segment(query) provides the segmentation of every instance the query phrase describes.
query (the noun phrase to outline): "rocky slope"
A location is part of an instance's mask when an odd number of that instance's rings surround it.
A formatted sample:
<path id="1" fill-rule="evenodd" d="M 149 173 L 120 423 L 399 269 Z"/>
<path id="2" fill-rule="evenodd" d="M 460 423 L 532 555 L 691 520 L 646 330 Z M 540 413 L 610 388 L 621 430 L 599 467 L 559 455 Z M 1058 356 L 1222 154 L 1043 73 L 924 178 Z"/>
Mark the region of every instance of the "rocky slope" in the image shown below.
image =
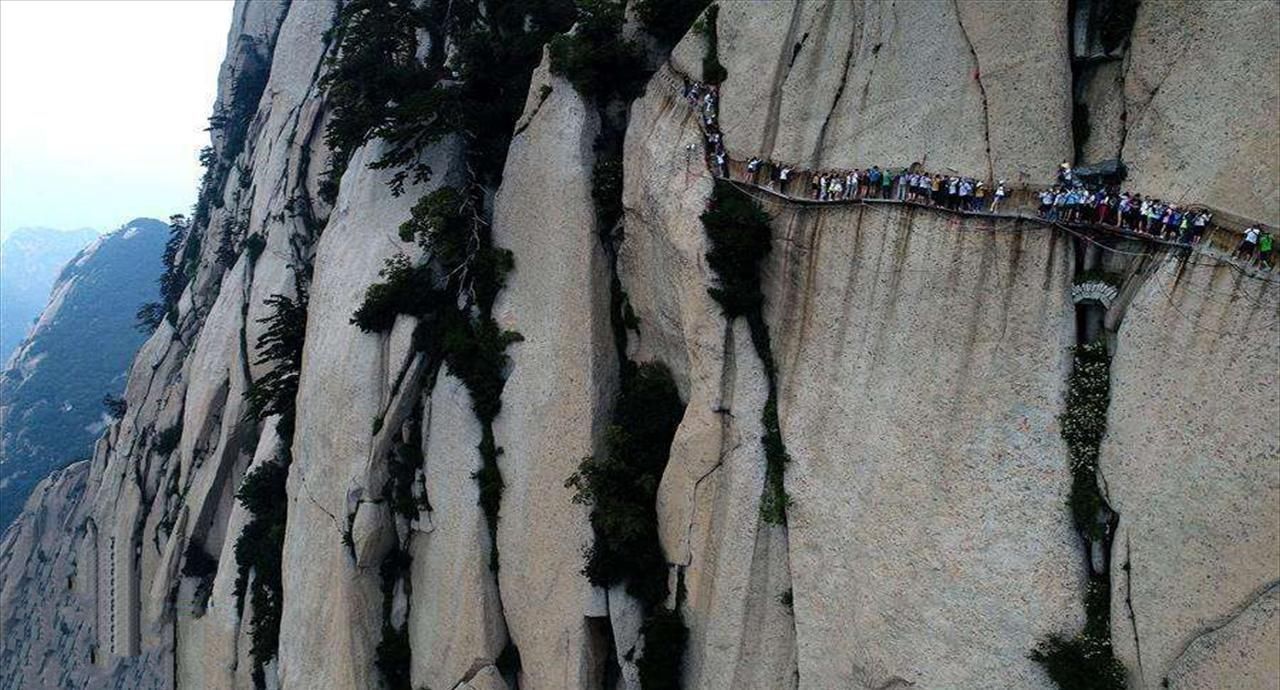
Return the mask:
<path id="1" fill-rule="evenodd" d="M 69 232 L 43 228 L 21 228 L 6 237 L 0 251 L 0 362 L 6 362 L 25 337 L 48 301 L 49 295 L 58 274 L 67 261 L 97 237 L 97 232 L 87 228 Z"/>
<path id="2" fill-rule="evenodd" d="M 709 32 L 686 34 L 626 110 L 602 108 L 544 62 L 534 71 L 497 186 L 484 189 L 477 215 L 515 263 L 490 311 L 497 327 L 524 336 L 506 348 L 500 412 L 490 421 L 477 416 L 476 374 L 466 357 L 431 349 L 435 311 L 401 313 L 381 332 L 364 332 L 350 321 L 389 257 L 419 250 L 396 235 L 424 194 L 475 180 L 468 137 L 445 135 L 415 152 L 433 174 L 392 194 L 392 170 L 370 169 L 395 143 L 375 139 L 355 150 L 331 205 L 321 195 L 332 103 L 320 80 L 334 46 L 337 3 L 238 3 L 220 86 L 222 110 L 245 113 L 243 142 L 234 127 L 214 133 L 226 178 L 187 241 L 196 268 L 175 310 L 137 355 L 126 391 L 130 409 L 100 440 L 93 459 L 45 482 L 0 545 L 0 613 L 7 631 L 0 661 L 4 688 L 35 684 L 208 687 L 378 687 L 484 688 L 641 687 L 660 642 L 653 611 L 672 608 L 688 629 L 679 679 L 686 687 L 1054 687 L 1028 652 L 1054 633 L 1069 637 L 1097 619 L 1085 606 L 1087 582 L 1110 583 L 1108 630 L 1133 687 L 1267 687 L 1277 676 L 1277 390 L 1274 368 L 1280 289 L 1274 279 L 1136 242 L 1079 237 L 1032 222 L 960 217 L 898 207 L 801 208 L 765 199 L 773 250 L 760 269 L 763 319 L 727 319 L 707 288 L 717 284 L 701 214 L 714 187 L 699 154 L 698 116 L 672 88 L 682 74 L 699 75 Z M 720 117 L 732 156 L 768 155 L 806 167 L 910 163 L 1036 181 L 1075 148 L 1071 32 L 1066 1 L 1002 6 L 959 0 L 916 13 L 894 3 L 724 3 L 711 33 L 726 71 Z M 601 457 L 618 441 L 610 419 L 626 379 L 625 361 L 665 363 L 685 405 L 660 481 L 633 487 L 656 492 L 656 534 L 668 573 L 667 600 L 653 604 L 628 585 L 598 586 L 583 574 L 583 552 L 601 533 L 565 482 L 586 455 Z M 1075 496 L 1070 450 L 1058 418 L 1073 383 L 1070 351 L 1096 316 L 1114 355 L 1099 477 L 1088 482 L 1109 501 L 1107 539 L 1083 541 L 1066 503 Z M 236 542 L 261 518 L 233 496 L 246 477 L 289 456 L 280 564 L 279 641 L 258 664 L 252 637 L 272 599 L 238 598 Z M 273 368 L 254 354 L 276 293 L 299 299 L 310 286 L 295 410 L 258 419 L 245 397 Z M 1181 176 L 1157 162 L 1193 146 L 1235 152 L 1232 164 L 1276 171 L 1275 150 L 1237 144 L 1230 128 L 1210 134 L 1173 127 L 1144 144 L 1146 185 Z M 1203 9 L 1175 6 L 1156 19 L 1142 3 L 1122 55 L 1129 76 L 1156 70 L 1144 27 L 1181 12 L 1192 26 Z M 622 132 L 621 223 L 603 223 L 598 169 L 612 131 Z M 774 440 L 786 444 L 784 518 L 760 510 Z M 1203 202 L 1266 216 L 1269 191 L 1205 187 Z M 1158 101 L 1192 102 L 1215 76 L 1188 66 L 1159 90 Z M 1120 296 L 1106 307 L 1072 304 L 1072 283 L 1106 272 Z M 1250 126 L 1275 134 L 1273 85 L 1244 79 L 1240 98 L 1273 105 Z M 504 483 L 496 517 L 486 511 L 491 461 Z M 228 267 L 215 259 L 226 232 L 242 251 Z M 181 425 L 181 442 L 159 454 L 155 434 Z M 247 89 L 244 74 L 261 76 L 261 95 L 241 110 Z M 1275 6 L 1256 2 L 1237 11 L 1266 16 Z"/>
<path id="3" fill-rule="evenodd" d="M 59 275 L 48 304 L 0 377 L 0 430 L 0 525 L 6 526 L 17 515 L 30 489 L 52 469 L 89 456 L 94 442 L 109 421 L 102 409 L 103 396 L 121 393 L 129 362 L 146 336 L 137 330 L 133 314 L 139 306 L 154 299 L 164 245 L 169 235 L 167 225 L 151 219 L 136 219 L 103 236 L 76 254 Z"/>

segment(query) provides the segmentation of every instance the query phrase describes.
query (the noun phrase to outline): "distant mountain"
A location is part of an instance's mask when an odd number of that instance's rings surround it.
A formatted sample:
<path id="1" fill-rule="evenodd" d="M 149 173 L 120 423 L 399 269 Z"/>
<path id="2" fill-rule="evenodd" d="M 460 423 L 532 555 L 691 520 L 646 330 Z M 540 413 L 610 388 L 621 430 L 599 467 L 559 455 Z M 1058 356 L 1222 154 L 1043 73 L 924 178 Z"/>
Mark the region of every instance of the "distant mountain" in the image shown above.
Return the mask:
<path id="1" fill-rule="evenodd" d="M 64 231 L 47 228 L 22 228 L 15 231 L 0 244 L 0 365 L 4 364 L 29 331 L 33 321 L 41 312 L 47 302 L 55 279 L 66 262 L 98 236 L 99 232 L 87 228 L 71 231 Z"/>
<path id="2" fill-rule="evenodd" d="M 55 279 L 48 303 L 31 332 L 12 355 L 0 377 L 0 530 L 18 513 L 31 488 L 55 468 L 89 455 L 94 441 L 104 427 L 103 396 L 122 392 L 130 360 L 147 336 L 134 328 L 137 307 L 156 298 L 164 246 L 169 235 L 167 224 L 151 219 L 135 219 L 117 231 L 104 235 L 72 257 Z M 20 255 L 41 258 L 52 254 L 51 245 L 36 241 L 43 233 L 23 236 L 19 230 L 5 245 L 5 290 L 15 277 L 9 274 L 10 261 Z M 10 255 L 7 249 L 13 242 L 19 250 Z M 26 271 L 33 281 L 37 271 Z"/>

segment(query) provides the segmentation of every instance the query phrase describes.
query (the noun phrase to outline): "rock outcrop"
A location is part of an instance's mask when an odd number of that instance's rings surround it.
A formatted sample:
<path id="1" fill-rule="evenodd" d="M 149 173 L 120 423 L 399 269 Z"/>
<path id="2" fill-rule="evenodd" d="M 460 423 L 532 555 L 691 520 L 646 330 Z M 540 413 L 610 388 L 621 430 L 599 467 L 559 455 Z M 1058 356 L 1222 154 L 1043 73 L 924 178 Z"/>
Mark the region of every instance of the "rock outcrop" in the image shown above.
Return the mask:
<path id="1" fill-rule="evenodd" d="M 544 62 L 535 71 L 496 185 L 478 186 L 466 136 L 444 135 L 416 151 L 432 174 L 393 193 L 394 170 L 370 168 L 393 144 L 376 138 L 356 148 L 333 197 L 322 194 L 334 107 L 324 87 L 340 2 L 237 3 L 217 109 L 243 119 L 213 132 L 220 182 L 182 245 L 190 282 L 172 312 L 137 354 L 126 387 L 127 413 L 101 437 L 92 457 L 43 483 L 0 544 L 0 687 L 254 687 L 362 689 L 390 684 L 449 689 L 641 688 L 651 604 L 585 577 L 583 551 L 593 543 L 592 519 L 565 482 L 583 458 L 606 452 L 623 358 L 667 365 L 686 407 L 657 487 L 655 528 L 669 571 L 669 608 L 687 628 L 679 679 L 689 688 L 1054 687 L 1028 652 L 1051 635 L 1074 636 L 1084 623 L 1086 577 L 1108 554 L 1086 554 L 1067 505 L 1073 478 L 1060 424 L 1074 347 L 1087 333 L 1070 288 L 1084 272 L 1104 268 L 1121 295 L 1100 322 L 1115 355 L 1099 482 L 1119 522 L 1111 555 L 1111 640 L 1136 687 L 1268 687 L 1276 678 L 1278 556 L 1277 293 L 1273 277 L 1198 251 L 1185 257 L 1153 243 L 1081 236 L 1036 222 L 957 215 L 896 205 L 802 206 L 751 190 L 771 217 L 772 251 L 759 270 L 764 321 L 727 320 L 716 299 L 702 214 L 715 185 L 702 157 L 698 114 L 677 92 L 682 75 L 699 76 L 708 35 L 690 31 L 631 102 L 602 108 Z M 1166 18 L 1252 29 L 1273 10 L 1257 5 L 1139 9 L 1123 71 L 1075 90 L 1066 0 L 1002 6 L 964 0 L 923 5 L 848 2 L 722 3 L 715 33 L 726 78 L 719 117 L 733 157 L 761 155 L 807 168 L 910 164 L 1035 183 L 1073 153 L 1073 105 L 1086 98 L 1091 113 L 1127 112 L 1128 128 L 1083 147 L 1092 153 L 1119 146 L 1140 182 L 1170 197 L 1171 156 L 1214 150 L 1221 165 L 1276 169 L 1274 145 L 1238 134 L 1248 127 L 1275 140 L 1274 85 L 1257 83 L 1258 65 L 1225 67 L 1228 87 L 1261 104 L 1222 130 L 1162 121 L 1161 111 L 1200 113 L 1198 84 L 1250 47 L 1237 44 L 1201 63 L 1168 61 Z M 433 256 L 397 235 L 419 198 L 447 186 L 473 193 L 472 221 L 515 259 L 491 312 L 498 328 L 523 335 L 505 350 L 497 418 L 477 417 L 476 375 L 423 344 L 440 327 L 429 310 L 401 313 L 381 332 L 363 332 L 351 319 L 391 257 L 428 267 Z M 287 460 L 278 647 L 254 651 L 254 601 L 236 594 L 256 573 L 241 569 L 235 546 L 255 519 L 235 497 L 249 471 Z M 272 324 L 271 296 L 308 297 L 295 411 L 258 418 L 245 398 L 273 369 L 256 348 Z M 1267 219 L 1274 187 L 1203 183 L 1202 202 Z M 601 161 L 611 133 L 622 135 L 621 221 L 601 226 Z M 761 514 L 768 479 L 765 437 L 785 445 L 786 516 Z M 1142 111 L 1135 81 L 1164 71 L 1175 70 Z M 175 448 L 156 447 L 160 432 L 181 428 Z M 776 399 L 777 436 L 765 412 Z"/>

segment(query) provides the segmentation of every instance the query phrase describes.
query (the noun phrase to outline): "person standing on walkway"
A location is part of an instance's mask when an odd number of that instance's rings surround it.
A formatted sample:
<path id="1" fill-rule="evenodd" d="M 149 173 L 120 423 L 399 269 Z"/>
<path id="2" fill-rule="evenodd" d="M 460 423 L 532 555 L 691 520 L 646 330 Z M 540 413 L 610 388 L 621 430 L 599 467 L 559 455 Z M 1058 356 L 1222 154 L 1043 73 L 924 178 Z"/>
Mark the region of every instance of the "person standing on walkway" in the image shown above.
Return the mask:
<path id="1" fill-rule="evenodd" d="M 1273 249 L 1274 240 L 1272 234 L 1268 231 L 1261 233 L 1258 242 L 1258 265 L 1269 270 L 1272 268 Z"/>
<path id="2" fill-rule="evenodd" d="M 1257 226 L 1251 226 L 1246 229 L 1242 239 L 1233 253 L 1232 258 L 1239 258 L 1250 262 L 1254 257 L 1254 252 L 1257 246 L 1261 232 Z"/>
<path id="3" fill-rule="evenodd" d="M 1001 203 L 1007 195 L 1007 190 L 1005 180 L 999 180 L 993 195 L 993 199 L 990 207 L 989 212 L 993 213 L 997 213 Z"/>

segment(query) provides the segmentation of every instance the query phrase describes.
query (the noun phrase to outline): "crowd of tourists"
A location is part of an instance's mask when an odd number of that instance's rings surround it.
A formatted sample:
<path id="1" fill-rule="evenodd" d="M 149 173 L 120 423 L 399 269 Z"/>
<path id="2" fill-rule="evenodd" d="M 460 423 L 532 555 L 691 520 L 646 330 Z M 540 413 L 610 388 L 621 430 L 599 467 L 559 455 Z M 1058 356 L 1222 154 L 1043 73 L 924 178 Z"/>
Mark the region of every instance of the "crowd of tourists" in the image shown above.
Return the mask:
<path id="1" fill-rule="evenodd" d="M 1059 166 L 1056 186 L 1039 192 L 1039 215 L 1048 220 L 1106 225 L 1170 241 L 1193 245 L 1199 243 L 1212 219 L 1212 213 L 1206 209 L 1182 206 L 1139 194 L 1118 190 L 1115 186 L 1096 183 L 1088 183 L 1081 179 L 1067 162 Z"/>
<path id="2" fill-rule="evenodd" d="M 746 162 L 744 182 L 793 198 L 806 198 L 820 202 L 882 200 L 921 204 L 955 211 L 998 213 L 1012 190 L 1002 179 L 991 188 L 983 181 L 968 177 L 927 172 L 918 162 L 904 168 L 837 169 L 813 172 L 800 171 L 788 164 L 753 157 Z M 1199 244 L 1212 222 L 1213 214 L 1208 209 L 1168 202 L 1126 191 L 1091 176 L 1081 175 L 1066 162 L 1059 166 L 1056 186 L 1038 192 L 1039 216 L 1053 222 L 1101 225 L 1191 246 Z M 705 152 L 714 176 L 730 178 L 729 160 L 718 121 L 719 87 L 686 80 L 682 94 L 699 113 L 705 140 Z M 1247 228 L 1232 257 L 1269 269 L 1274 266 L 1274 236 L 1256 224 Z M 796 184 L 807 177 L 807 189 Z"/>

